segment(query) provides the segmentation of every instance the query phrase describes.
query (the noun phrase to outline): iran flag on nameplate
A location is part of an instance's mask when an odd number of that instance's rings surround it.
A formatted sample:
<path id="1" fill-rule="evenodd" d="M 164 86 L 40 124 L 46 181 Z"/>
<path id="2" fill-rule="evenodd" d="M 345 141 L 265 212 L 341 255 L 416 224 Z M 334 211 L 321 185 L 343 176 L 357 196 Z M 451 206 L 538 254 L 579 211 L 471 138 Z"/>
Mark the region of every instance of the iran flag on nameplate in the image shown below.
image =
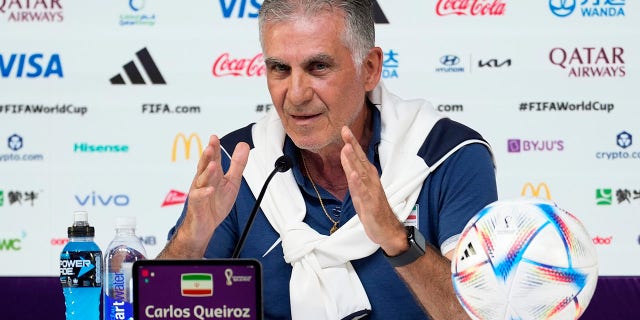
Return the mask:
<path id="1" fill-rule="evenodd" d="M 212 274 L 200 273 L 186 273 L 181 275 L 181 290 L 182 296 L 197 297 L 213 296 L 213 281 Z"/>

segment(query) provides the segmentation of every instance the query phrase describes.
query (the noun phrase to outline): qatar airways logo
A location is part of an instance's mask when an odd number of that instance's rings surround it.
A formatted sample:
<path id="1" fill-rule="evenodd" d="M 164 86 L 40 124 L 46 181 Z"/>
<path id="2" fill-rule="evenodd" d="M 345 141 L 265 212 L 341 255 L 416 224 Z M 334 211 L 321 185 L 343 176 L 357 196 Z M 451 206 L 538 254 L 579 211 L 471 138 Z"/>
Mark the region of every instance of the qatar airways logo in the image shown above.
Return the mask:
<path id="1" fill-rule="evenodd" d="M 0 0 L 0 14 L 4 14 L 7 15 L 7 21 L 24 23 L 29 22 L 62 22 L 64 19 L 64 11 L 60 0 Z"/>
<path id="2" fill-rule="evenodd" d="M 438 0 L 436 8 L 436 14 L 440 16 L 456 15 L 460 16 L 464 15 L 471 16 L 501 16 L 505 14 L 505 10 L 506 4 L 500 0 Z"/>
<path id="3" fill-rule="evenodd" d="M 252 57 L 246 58 L 239 58 L 233 57 L 228 53 L 224 53 L 215 60 L 212 69 L 212 73 L 214 77 L 219 77 L 230 76 L 239 77 L 243 76 L 250 77 L 260 77 L 265 75 L 266 69 L 262 52 Z"/>
<path id="4" fill-rule="evenodd" d="M 568 72 L 568 77 L 586 78 L 597 77 L 626 77 L 625 62 L 623 58 L 624 50 L 622 47 L 612 47 L 608 48 L 602 47 L 578 47 L 571 49 L 557 47 L 550 50 L 549 55 L 549 59 L 550 63 Z"/>

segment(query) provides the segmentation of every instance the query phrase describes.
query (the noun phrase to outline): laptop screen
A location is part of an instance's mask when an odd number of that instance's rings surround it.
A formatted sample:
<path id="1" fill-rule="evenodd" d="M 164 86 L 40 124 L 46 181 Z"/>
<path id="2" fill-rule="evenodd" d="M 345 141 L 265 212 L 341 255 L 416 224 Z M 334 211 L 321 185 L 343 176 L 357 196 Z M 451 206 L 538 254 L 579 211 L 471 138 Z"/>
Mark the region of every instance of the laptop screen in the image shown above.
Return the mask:
<path id="1" fill-rule="evenodd" d="M 262 290 L 261 267 L 258 261 L 249 259 L 227 259 L 225 260 L 146 260 L 136 261 L 133 266 L 133 290 L 134 316 L 136 320 L 156 319 L 262 319 Z"/>

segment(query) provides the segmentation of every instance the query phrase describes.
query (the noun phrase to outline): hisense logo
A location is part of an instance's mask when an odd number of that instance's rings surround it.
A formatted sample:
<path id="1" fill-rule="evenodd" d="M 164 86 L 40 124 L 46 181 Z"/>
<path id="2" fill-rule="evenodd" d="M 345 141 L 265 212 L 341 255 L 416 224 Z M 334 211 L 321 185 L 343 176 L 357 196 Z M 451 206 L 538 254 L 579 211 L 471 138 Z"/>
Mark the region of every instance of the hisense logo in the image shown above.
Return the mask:
<path id="1" fill-rule="evenodd" d="M 129 151 L 129 145 L 97 145 L 86 143 L 74 143 L 74 152 L 87 153 L 125 153 Z"/>

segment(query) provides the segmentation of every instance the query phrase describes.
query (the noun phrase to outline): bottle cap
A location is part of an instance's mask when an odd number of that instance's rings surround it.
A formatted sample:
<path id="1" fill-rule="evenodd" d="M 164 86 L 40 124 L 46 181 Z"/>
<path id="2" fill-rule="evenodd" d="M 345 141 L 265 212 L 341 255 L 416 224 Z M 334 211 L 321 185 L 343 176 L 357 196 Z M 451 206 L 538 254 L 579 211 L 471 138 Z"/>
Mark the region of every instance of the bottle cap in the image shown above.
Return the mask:
<path id="1" fill-rule="evenodd" d="M 136 218 L 134 217 L 126 216 L 119 216 L 121 217 L 116 217 L 116 221 L 115 226 L 118 229 L 135 229 L 136 225 Z"/>
<path id="2" fill-rule="evenodd" d="M 88 222 L 88 213 L 85 211 L 77 211 L 73 213 L 74 221 L 72 226 L 68 228 L 68 237 L 94 237 L 95 233 L 94 227 L 90 226 Z"/>

